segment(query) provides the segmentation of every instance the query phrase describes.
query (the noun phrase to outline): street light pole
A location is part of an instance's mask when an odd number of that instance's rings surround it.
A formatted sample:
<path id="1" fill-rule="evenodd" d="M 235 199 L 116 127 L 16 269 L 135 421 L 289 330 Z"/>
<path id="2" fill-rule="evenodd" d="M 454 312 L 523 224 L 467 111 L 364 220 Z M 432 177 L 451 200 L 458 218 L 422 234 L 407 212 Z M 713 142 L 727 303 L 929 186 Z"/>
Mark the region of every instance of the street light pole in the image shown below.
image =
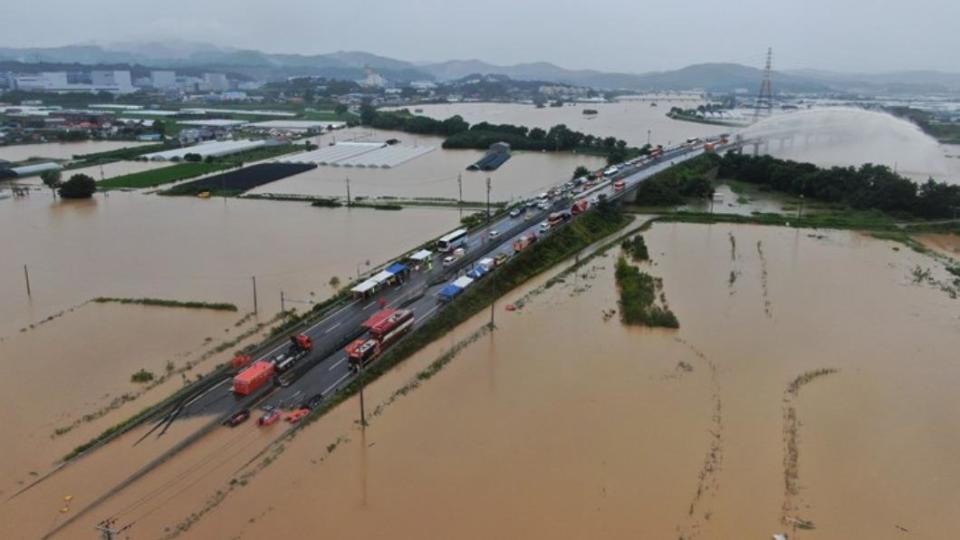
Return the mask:
<path id="1" fill-rule="evenodd" d="M 487 176 L 486 183 L 486 222 L 488 226 L 490 222 L 490 200 L 491 182 L 491 178 Z"/>

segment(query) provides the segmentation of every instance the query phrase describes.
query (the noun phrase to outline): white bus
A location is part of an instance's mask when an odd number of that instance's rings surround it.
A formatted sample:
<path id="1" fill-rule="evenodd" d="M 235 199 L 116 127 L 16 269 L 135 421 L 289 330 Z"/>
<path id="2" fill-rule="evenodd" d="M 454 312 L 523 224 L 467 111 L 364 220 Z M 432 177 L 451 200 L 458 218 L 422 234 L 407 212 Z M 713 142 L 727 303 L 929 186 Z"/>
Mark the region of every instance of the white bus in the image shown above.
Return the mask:
<path id="1" fill-rule="evenodd" d="M 437 248 L 439 252 L 445 253 L 449 252 L 459 247 L 464 246 L 467 240 L 467 229 L 459 229 L 454 231 L 439 239 L 437 243 Z"/>

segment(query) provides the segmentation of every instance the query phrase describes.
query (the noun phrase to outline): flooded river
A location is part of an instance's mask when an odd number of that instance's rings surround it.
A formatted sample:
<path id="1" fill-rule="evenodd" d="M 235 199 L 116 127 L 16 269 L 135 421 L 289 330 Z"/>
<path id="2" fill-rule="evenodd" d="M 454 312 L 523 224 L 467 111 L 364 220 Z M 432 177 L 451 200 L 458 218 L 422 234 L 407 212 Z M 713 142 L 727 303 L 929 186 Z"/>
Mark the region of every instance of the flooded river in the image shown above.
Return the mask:
<path id="1" fill-rule="evenodd" d="M 651 107 L 651 101 L 625 100 L 612 103 L 572 103 L 559 107 L 537 108 L 531 104 L 499 103 L 458 103 L 414 106 L 409 108 L 423 109 L 421 114 L 438 119 L 444 119 L 454 115 L 460 115 L 471 124 L 484 121 L 496 124 L 505 123 L 546 129 L 558 124 L 564 124 L 571 129 L 598 136 L 612 136 L 626 140 L 631 146 L 641 146 L 649 142 L 654 145 L 666 145 L 679 143 L 691 137 L 700 137 L 733 131 L 733 128 L 672 120 L 666 116 L 671 107 L 694 108 L 704 102 L 687 100 L 672 100 L 666 96 Z M 597 110 L 597 115 L 584 115 L 584 108 Z"/>
<path id="2" fill-rule="evenodd" d="M 389 397 L 446 349 L 478 328 L 490 315 L 481 314 L 367 388 L 368 412 L 386 403 L 364 434 L 356 427 L 357 401 L 349 400 L 291 442 L 279 459 L 244 486 L 228 487 L 244 459 L 228 449 L 262 444 L 253 426 L 224 431 L 95 513 L 100 518 L 117 512 L 136 523 L 138 537 L 154 538 L 189 523 L 187 537 L 283 537 L 318 528 L 336 538 L 489 538 L 493 537 L 614 538 L 768 538 L 775 532 L 790 532 L 790 538 L 904 538 L 953 538 L 960 533 L 952 512 L 960 502 L 960 438 L 954 428 L 960 371 L 953 356 L 960 345 L 960 304 L 932 283 L 913 283 L 913 268 L 930 268 L 934 280 L 948 279 L 938 262 L 897 245 L 848 232 L 719 225 L 658 224 L 645 234 L 654 263 L 644 269 L 664 279 L 664 296 L 682 324 L 678 331 L 627 328 L 602 313 L 616 307 L 612 253 L 592 261 L 575 276 L 534 296 L 517 312 L 496 311 L 498 330 L 470 345 L 435 377 L 395 399 Z M 16 503 L 39 521 L 57 519 L 56 486 L 42 488 L 49 502 Z M 89 523 L 70 528 L 63 537 L 80 537 L 90 530 Z M 200 520 L 186 518 L 212 501 L 216 503 Z M 506 298 L 514 302 L 544 279 Z M 63 476 L 79 482 L 80 469 Z M 63 484 L 62 494 L 82 486 Z"/>
<path id="3" fill-rule="evenodd" d="M 14 162 L 34 158 L 45 158 L 59 160 L 70 160 L 76 155 L 96 153 L 143 145 L 148 143 L 129 141 L 79 141 L 77 142 L 51 143 L 43 143 L 0 146 L 0 159 Z"/>

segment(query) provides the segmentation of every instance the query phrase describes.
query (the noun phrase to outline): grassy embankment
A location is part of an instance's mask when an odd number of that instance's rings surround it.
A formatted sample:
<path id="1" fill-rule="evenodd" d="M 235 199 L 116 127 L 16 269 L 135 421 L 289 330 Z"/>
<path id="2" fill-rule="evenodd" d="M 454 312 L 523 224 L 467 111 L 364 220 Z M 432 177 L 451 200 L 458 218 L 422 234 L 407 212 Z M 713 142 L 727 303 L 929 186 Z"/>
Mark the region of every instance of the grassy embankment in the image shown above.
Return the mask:
<path id="1" fill-rule="evenodd" d="M 152 298 L 127 298 L 105 297 L 97 297 L 92 300 L 96 303 L 109 303 L 132 304 L 150 306 L 182 308 L 199 309 L 205 309 L 219 311 L 228 311 L 235 312 L 238 310 L 237 306 L 231 303 L 218 303 L 191 301 L 182 301 Z"/>
<path id="2" fill-rule="evenodd" d="M 137 189 L 153 187 L 198 177 L 204 175 L 242 166 L 246 163 L 262 160 L 302 150 L 304 146 L 288 144 L 272 147 L 260 148 L 224 157 L 211 162 L 183 162 L 165 167 L 106 179 L 98 183 L 98 189 Z"/>
<path id="3" fill-rule="evenodd" d="M 171 148 L 172 146 L 165 143 L 158 143 L 154 144 L 141 145 L 101 152 L 88 154 L 73 155 L 74 162 L 69 165 L 67 169 L 79 168 L 108 163 L 116 161 L 127 160 L 133 160 L 147 153 L 163 151 Z"/>

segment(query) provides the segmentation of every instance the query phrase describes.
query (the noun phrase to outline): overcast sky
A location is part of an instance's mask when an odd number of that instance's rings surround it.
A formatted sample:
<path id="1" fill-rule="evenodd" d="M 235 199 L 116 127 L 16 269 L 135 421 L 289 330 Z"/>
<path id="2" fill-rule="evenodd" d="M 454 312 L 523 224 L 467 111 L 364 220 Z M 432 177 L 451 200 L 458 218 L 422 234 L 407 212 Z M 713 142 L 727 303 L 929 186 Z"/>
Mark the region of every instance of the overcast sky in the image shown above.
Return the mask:
<path id="1" fill-rule="evenodd" d="M 760 65 L 766 46 L 774 47 L 775 69 L 810 68 L 865 72 L 907 69 L 936 69 L 960 72 L 960 33 L 955 30 L 960 17 L 960 0 L 740 0 L 733 2 L 690 0 L 686 2 L 635 0 L 288 0 L 165 0 L 157 3 L 140 0 L 8 0 L 2 8 L 4 22 L 0 45 L 22 47 L 137 40 L 177 39 L 274 52 L 322 53 L 338 50 L 362 50 L 411 61 L 433 61 L 476 58 L 500 64 L 546 60 L 565 67 L 637 72 L 677 68 L 698 62 L 727 61 Z"/>

